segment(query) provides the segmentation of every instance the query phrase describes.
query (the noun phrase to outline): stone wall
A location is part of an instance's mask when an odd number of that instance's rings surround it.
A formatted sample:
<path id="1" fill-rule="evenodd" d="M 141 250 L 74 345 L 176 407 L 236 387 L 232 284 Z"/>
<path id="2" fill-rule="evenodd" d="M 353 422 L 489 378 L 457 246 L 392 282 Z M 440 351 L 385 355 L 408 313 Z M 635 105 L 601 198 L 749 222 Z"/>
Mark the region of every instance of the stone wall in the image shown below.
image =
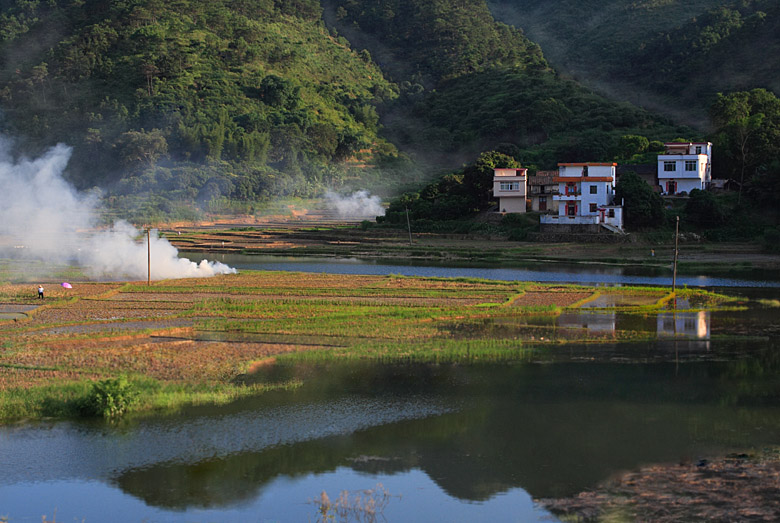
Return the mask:
<path id="1" fill-rule="evenodd" d="M 578 234 L 582 233 L 591 234 L 613 234 L 602 227 L 598 224 L 576 224 L 560 223 L 550 224 L 540 223 L 540 232 L 545 234 L 568 233 L 573 233 Z"/>
<path id="2" fill-rule="evenodd" d="M 630 234 L 622 235 L 614 234 L 606 231 L 603 233 L 573 232 L 549 232 L 529 233 L 528 237 L 528 241 L 536 242 L 557 243 L 567 242 L 586 243 L 602 243 L 609 244 L 630 243 L 637 240 Z"/>

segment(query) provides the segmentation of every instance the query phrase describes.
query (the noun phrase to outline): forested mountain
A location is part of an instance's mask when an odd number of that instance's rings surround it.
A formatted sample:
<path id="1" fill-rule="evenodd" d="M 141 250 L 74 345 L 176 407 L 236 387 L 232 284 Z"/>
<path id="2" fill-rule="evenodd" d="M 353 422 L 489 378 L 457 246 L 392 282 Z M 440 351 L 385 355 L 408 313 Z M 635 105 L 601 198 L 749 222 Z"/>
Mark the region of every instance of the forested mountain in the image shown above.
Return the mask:
<path id="1" fill-rule="evenodd" d="M 17 138 L 28 155 L 61 141 L 75 147 L 68 175 L 83 188 L 100 185 L 116 199 L 125 194 L 141 194 L 161 208 L 176 200 L 207 203 L 222 197 L 250 201 L 278 195 L 314 195 L 327 187 L 338 188 L 352 183 L 389 192 L 402 181 L 454 171 L 486 151 L 497 151 L 532 169 L 554 167 L 558 161 L 598 161 L 629 158 L 646 150 L 626 150 L 625 144 L 704 136 L 630 104 L 611 101 L 557 72 L 546 61 L 541 48 L 516 27 L 496 21 L 484 0 L 74 0 L 0 0 L 0 130 Z M 638 82 L 645 75 L 700 61 L 696 52 L 708 41 L 707 57 L 737 33 L 769 27 L 777 9 L 757 12 L 766 0 L 744 0 L 737 15 L 686 17 L 690 12 L 704 13 L 715 0 L 624 2 L 501 0 L 518 8 L 517 13 L 559 20 L 554 34 L 582 51 L 579 56 L 585 64 L 590 45 L 610 50 L 603 72 L 646 51 L 645 62 L 625 70 L 625 81 Z M 681 81 L 670 72 L 647 89 L 667 89 Z M 653 45 L 671 42 L 671 51 L 653 63 Z M 722 39 L 707 38 L 707 29 L 722 19 Z M 627 44 L 633 38 L 647 44 L 637 50 Z M 698 37 L 685 23 L 703 26 Z M 674 25 L 659 14 L 678 16 Z M 569 8 L 549 11 L 547 4 Z M 614 18 L 619 27 L 603 23 Z M 657 41 L 659 30 L 669 34 Z"/>
<path id="2" fill-rule="evenodd" d="M 264 194 L 310 194 L 325 176 L 338 177 L 328 167 L 361 152 L 375 162 L 396 156 L 396 148 L 378 136 L 377 105 L 398 95 L 396 86 L 386 80 L 366 52 L 353 51 L 345 39 L 332 36 L 322 22 L 317 0 L 256 0 L 234 1 L 197 0 L 45 1 L 4 1 L 0 18 L 0 99 L 6 132 L 23 139 L 28 151 L 62 141 L 75 147 L 70 173 L 84 186 L 115 183 L 127 190 L 173 191 L 183 198 L 207 200 L 220 193 L 244 198 Z"/>
<path id="3" fill-rule="evenodd" d="M 703 127 L 708 127 L 707 111 L 718 92 L 764 88 L 780 93 L 780 4 L 775 0 L 652 0 L 636 1 L 614 0 L 489 0 L 492 11 L 498 19 L 523 29 L 542 46 L 545 53 L 557 67 L 572 74 L 575 78 L 604 92 L 696 123 Z"/>
<path id="4" fill-rule="evenodd" d="M 471 161 L 483 150 L 498 149 L 514 156 L 528 167 L 553 167 L 558 161 L 612 158 L 621 136 L 628 134 L 644 134 L 653 139 L 668 139 L 693 133 L 690 129 L 680 128 L 633 106 L 611 102 L 574 82 L 560 78 L 549 66 L 537 46 L 520 32 L 494 20 L 483 0 L 331 0 L 325 9 L 334 13 L 339 31 L 367 46 L 380 65 L 401 88 L 401 96 L 391 107 L 385 122 L 385 134 L 404 150 L 441 152 L 440 158 L 459 158 L 462 162 Z"/>

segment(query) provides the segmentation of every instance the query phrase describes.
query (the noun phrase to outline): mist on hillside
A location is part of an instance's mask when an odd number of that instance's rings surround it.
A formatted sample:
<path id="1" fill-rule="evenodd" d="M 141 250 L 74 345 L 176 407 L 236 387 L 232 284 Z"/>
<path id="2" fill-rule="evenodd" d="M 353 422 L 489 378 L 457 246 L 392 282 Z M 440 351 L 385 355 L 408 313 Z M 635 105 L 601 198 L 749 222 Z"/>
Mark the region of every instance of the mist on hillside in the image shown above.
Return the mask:
<path id="1" fill-rule="evenodd" d="M 693 107 L 689 100 L 684 102 L 665 93 L 654 92 L 646 85 L 629 80 L 614 72 L 615 65 L 601 55 L 606 51 L 598 46 L 594 46 L 595 51 L 587 46 L 577 46 L 577 37 L 568 33 L 572 28 L 557 23 L 556 18 L 550 15 L 551 4 L 543 3 L 531 7 L 532 2 L 509 0 L 488 0 L 488 6 L 496 20 L 523 30 L 529 38 L 540 45 L 546 58 L 561 75 L 568 77 L 612 100 L 627 102 L 672 119 L 676 122 L 702 129 L 709 127 L 709 119 L 702 107 Z M 657 31 L 638 22 L 644 12 L 637 6 L 629 6 L 619 3 L 606 3 L 595 9 L 582 5 L 577 22 L 579 37 L 587 36 L 592 40 L 596 40 L 599 26 L 611 27 L 610 41 L 600 43 L 626 47 L 636 46 L 639 50 L 639 42 L 653 40 Z M 665 31 L 684 25 L 696 16 L 696 9 L 703 13 L 711 1 L 705 0 L 694 6 L 690 6 L 688 16 L 670 19 L 665 17 Z M 568 9 L 565 2 L 561 2 L 560 9 Z M 616 28 L 613 24 L 620 23 L 626 27 Z M 638 11 L 632 16 L 628 16 L 631 10 Z M 618 28 L 624 34 L 618 35 Z"/>

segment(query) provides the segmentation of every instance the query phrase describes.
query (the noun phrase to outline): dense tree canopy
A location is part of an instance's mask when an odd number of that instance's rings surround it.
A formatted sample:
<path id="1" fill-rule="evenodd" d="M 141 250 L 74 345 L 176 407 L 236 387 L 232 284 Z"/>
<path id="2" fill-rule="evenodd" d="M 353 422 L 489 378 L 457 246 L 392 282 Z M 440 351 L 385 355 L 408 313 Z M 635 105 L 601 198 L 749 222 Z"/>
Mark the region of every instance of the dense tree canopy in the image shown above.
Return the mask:
<path id="1" fill-rule="evenodd" d="M 615 200 L 622 203 L 624 207 L 624 221 L 627 229 L 654 228 L 664 224 L 664 206 L 661 196 L 657 193 L 642 179 L 635 172 L 627 172 L 619 178 L 615 191 Z"/>
<path id="2" fill-rule="evenodd" d="M 557 67 L 587 84 L 618 94 L 623 98 L 658 109 L 664 107 L 672 114 L 706 125 L 706 112 L 715 92 L 761 87 L 780 92 L 780 78 L 776 73 L 780 68 L 780 4 L 775 0 L 656 0 L 628 2 L 623 0 L 488 0 L 496 19 L 523 29 L 530 38 L 541 45 L 548 59 Z"/>
<path id="3" fill-rule="evenodd" d="M 354 24 L 362 31 L 379 37 L 383 45 L 391 47 L 396 59 L 413 63 L 415 75 L 426 83 L 434 84 L 443 79 L 449 79 L 498 66 L 543 69 L 547 67 L 539 47 L 524 37 L 520 31 L 495 21 L 483 0 L 337 0 L 339 16 L 344 22 Z"/>
<path id="4" fill-rule="evenodd" d="M 780 192 L 780 100 L 772 93 L 763 89 L 755 89 L 748 92 L 737 92 L 726 95 L 720 94 L 711 109 L 712 120 L 717 129 L 714 135 L 715 159 L 722 178 L 734 178 L 741 183 L 740 191 L 745 187 L 758 200 L 775 205 Z"/>
<path id="5" fill-rule="evenodd" d="M 680 136 L 705 138 L 696 132 L 629 104 L 614 102 L 551 69 L 538 47 L 518 29 L 496 21 L 485 0 L 338 0 L 322 3 L 318 0 L 179 0 L 173 3 L 156 0 L 5 0 L 0 15 L 0 130 L 18 137 L 27 155 L 61 141 L 75 147 L 69 174 L 81 187 L 108 186 L 113 202 L 128 202 L 127 193 L 141 194 L 160 208 L 180 208 L 173 201 L 253 200 L 274 195 L 313 196 L 327 187 L 359 182 L 385 188 L 421 173 L 453 173 L 435 180 L 406 202 L 417 215 L 456 217 L 487 208 L 493 162 L 545 170 L 565 161 L 614 161 L 639 163 L 651 161 L 661 142 Z M 496 0 L 489 3 L 521 6 L 531 19 L 541 12 L 561 24 L 555 35 L 570 35 L 573 41 L 617 51 L 603 54 L 608 68 L 624 63 L 627 78 L 645 66 L 630 61 L 641 52 L 625 44 L 632 39 L 647 52 L 648 79 L 670 82 L 665 91 L 680 96 L 678 69 L 718 56 L 731 44 L 747 48 L 745 35 L 752 32 L 771 50 L 778 9 L 770 0 L 748 0 L 666 28 L 661 23 L 684 12 L 707 13 L 715 0 L 624 3 L 616 0 L 588 1 Z M 768 202 L 780 192 L 777 97 L 766 89 L 720 95 L 712 109 L 717 175 L 741 179 L 748 194 Z M 627 22 L 604 32 L 595 24 L 580 28 L 601 6 L 600 16 Z M 631 21 L 639 11 L 654 30 L 633 35 Z M 650 49 L 670 51 L 661 58 Z M 668 45 L 654 40 L 660 31 Z"/>
<path id="6" fill-rule="evenodd" d="M 493 201 L 492 193 L 494 168 L 502 168 L 521 167 L 513 157 L 494 151 L 490 151 L 481 154 L 474 163 L 467 165 L 458 173 L 445 175 L 431 182 L 419 191 L 406 193 L 391 202 L 384 220 L 393 223 L 403 222 L 408 209 L 414 219 L 441 220 L 450 220 L 469 217 L 478 212 L 489 209 Z"/>
<path id="7" fill-rule="evenodd" d="M 0 36 L 4 59 L 0 63 L 0 100 L 5 116 L 4 131 L 24 138 L 29 151 L 63 141 L 75 146 L 71 172 L 80 185 L 113 184 L 126 177 L 144 177 L 144 171 L 165 166 L 225 161 L 231 172 L 252 178 L 264 170 L 270 180 L 275 172 L 285 176 L 302 176 L 314 181 L 328 164 L 342 162 L 363 149 L 376 160 L 395 155 L 394 147 L 379 137 L 376 106 L 396 96 L 397 89 L 367 57 L 352 50 L 346 40 L 334 38 L 321 23 L 321 9 L 318 0 L 286 2 L 263 0 L 233 2 L 196 0 L 163 3 L 156 0 L 56 2 L 30 2 L 19 0 L 4 3 Z M 271 187 L 272 183 L 258 184 L 249 179 L 240 184 L 246 196 Z M 305 193 L 306 183 L 293 193 Z M 141 186 L 136 181 L 124 186 Z"/>

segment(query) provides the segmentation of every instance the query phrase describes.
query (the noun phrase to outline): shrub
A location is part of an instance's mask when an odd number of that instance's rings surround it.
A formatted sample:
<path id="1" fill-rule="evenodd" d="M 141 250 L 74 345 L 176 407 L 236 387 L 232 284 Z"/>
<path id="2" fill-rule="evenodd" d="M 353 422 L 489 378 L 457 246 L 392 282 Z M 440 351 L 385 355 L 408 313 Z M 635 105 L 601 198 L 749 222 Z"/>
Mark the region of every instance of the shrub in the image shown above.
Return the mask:
<path id="1" fill-rule="evenodd" d="M 715 228 L 724 225 L 727 221 L 727 217 L 726 212 L 719 200 L 710 192 L 693 189 L 685 206 L 685 212 L 689 221 L 703 228 Z"/>
<path id="2" fill-rule="evenodd" d="M 108 419 L 115 419 L 123 416 L 138 399 L 138 392 L 133 384 L 125 376 L 121 376 L 117 378 L 102 380 L 93 384 L 86 398 L 83 411 L 88 415 L 101 416 Z"/>
<path id="3" fill-rule="evenodd" d="M 763 234 L 763 243 L 765 251 L 777 253 L 780 252 L 780 231 L 776 228 L 766 228 Z"/>

